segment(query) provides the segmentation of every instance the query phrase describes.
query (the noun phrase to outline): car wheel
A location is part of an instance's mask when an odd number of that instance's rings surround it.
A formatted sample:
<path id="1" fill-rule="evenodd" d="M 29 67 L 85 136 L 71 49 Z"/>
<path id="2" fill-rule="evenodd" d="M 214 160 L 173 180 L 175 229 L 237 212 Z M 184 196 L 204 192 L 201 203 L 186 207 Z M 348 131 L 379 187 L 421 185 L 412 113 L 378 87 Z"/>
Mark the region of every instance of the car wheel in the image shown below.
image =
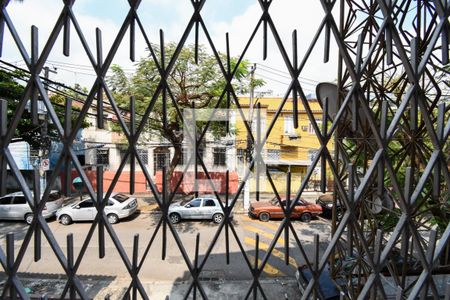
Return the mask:
<path id="1" fill-rule="evenodd" d="M 222 223 L 222 222 L 224 218 L 223 214 L 219 213 L 217 213 L 213 215 L 213 219 L 214 223 L 218 224 Z"/>
<path id="2" fill-rule="evenodd" d="M 260 221 L 267 222 L 268 222 L 270 218 L 270 214 L 266 212 L 264 212 L 260 214 L 259 217 Z"/>
<path id="3" fill-rule="evenodd" d="M 32 213 L 27 213 L 29 214 L 26 214 L 24 218 L 26 223 L 30 226 L 33 221 L 34 217 Z"/>
<path id="4" fill-rule="evenodd" d="M 60 220 L 61 224 L 66 225 L 68 225 L 72 223 L 72 220 L 70 216 L 65 214 L 61 216 L 60 215 Z"/>
<path id="5" fill-rule="evenodd" d="M 107 215 L 108 221 L 111 224 L 115 224 L 119 221 L 119 217 L 115 214 L 111 213 L 113 214 L 109 214 Z"/>
<path id="6" fill-rule="evenodd" d="M 181 218 L 179 214 L 175 213 L 171 213 L 169 216 L 171 223 L 175 224 L 180 222 Z"/>
<path id="7" fill-rule="evenodd" d="M 300 216 L 300 220 L 307 223 L 311 221 L 312 217 L 313 216 L 309 213 L 304 213 Z"/>

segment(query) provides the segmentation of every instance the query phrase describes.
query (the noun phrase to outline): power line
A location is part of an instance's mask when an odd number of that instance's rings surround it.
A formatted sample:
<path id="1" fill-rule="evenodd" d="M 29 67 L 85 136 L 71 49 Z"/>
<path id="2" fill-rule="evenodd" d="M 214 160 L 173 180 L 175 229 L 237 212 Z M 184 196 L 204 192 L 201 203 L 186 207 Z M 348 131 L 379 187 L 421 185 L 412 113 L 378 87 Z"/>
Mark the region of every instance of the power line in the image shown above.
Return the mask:
<path id="1" fill-rule="evenodd" d="M 265 72 L 278 76 L 288 79 L 291 81 L 292 81 L 292 78 L 287 76 L 280 75 L 274 72 L 268 70 L 260 69 L 258 70 Z M 316 83 L 312 83 L 300 80 L 297 80 L 302 84 L 311 85 L 315 87 L 317 85 Z"/>
<path id="2" fill-rule="evenodd" d="M 290 79 L 291 79 L 290 73 L 286 72 L 287 71 L 282 71 L 282 70 L 271 67 L 270 66 L 259 63 L 257 63 L 257 65 L 264 69 L 264 68 L 267 69 L 283 74 L 278 76 L 282 76 L 287 78 Z M 316 80 L 303 77 L 299 76 L 298 78 L 306 81 L 310 81 L 317 84 L 318 83 L 320 83 L 321 82 Z"/>
<path id="3" fill-rule="evenodd" d="M 65 66 L 70 66 L 74 68 L 83 69 L 93 70 L 94 68 L 94 67 L 90 65 L 76 64 L 64 62 L 57 61 L 51 60 L 47 60 L 48 63 Z M 135 70 L 135 68 L 122 68 L 122 70 L 136 71 Z"/>
<path id="4" fill-rule="evenodd" d="M 289 86 L 289 83 L 283 82 L 278 80 L 265 75 L 259 74 L 257 75 L 268 80 L 272 80 L 273 81 L 284 85 Z M 302 87 L 303 89 L 311 92 L 314 93 L 315 91 L 309 88 L 306 88 Z"/>

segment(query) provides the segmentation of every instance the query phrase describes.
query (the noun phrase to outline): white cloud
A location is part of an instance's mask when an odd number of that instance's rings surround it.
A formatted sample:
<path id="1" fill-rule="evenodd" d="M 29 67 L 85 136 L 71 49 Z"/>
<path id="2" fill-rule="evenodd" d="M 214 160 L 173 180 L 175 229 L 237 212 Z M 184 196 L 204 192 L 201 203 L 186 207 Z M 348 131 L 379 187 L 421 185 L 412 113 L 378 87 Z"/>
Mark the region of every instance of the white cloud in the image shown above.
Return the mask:
<path id="1" fill-rule="evenodd" d="M 302 61 L 325 14 L 319 1 L 300 1 L 281 0 L 274 1 L 269 11 L 284 47 L 292 62 L 292 30 L 297 29 L 298 59 L 299 63 Z M 281 55 L 270 28 L 268 30 L 268 58 L 263 61 L 263 33 L 261 25 L 245 57 L 251 61 L 268 67 L 259 69 L 260 75 L 265 77 L 267 84 L 265 88 L 274 90 L 276 94 L 284 94 L 290 79 L 279 75 L 289 76 L 286 65 Z M 229 31 L 232 55 L 241 55 L 245 45 L 249 39 L 262 14 L 262 10 L 259 4 L 255 3 L 249 7 L 245 13 L 228 22 L 215 23 L 212 30 L 221 49 L 225 49 L 225 33 Z M 317 43 L 300 76 L 317 81 L 333 81 L 337 76 L 337 47 L 333 47 L 333 36 L 331 39 L 330 60 L 327 64 L 323 63 L 324 36 L 322 34 Z M 305 84 L 312 81 L 304 81 L 305 94 L 315 89 L 314 85 Z M 275 71 L 274 69 L 286 72 L 285 74 Z M 276 81 L 285 82 L 282 84 Z"/>
<path id="2" fill-rule="evenodd" d="M 298 31 L 299 62 L 301 62 L 325 13 L 318 1 L 309 1 L 279 0 L 273 2 L 269 10 L 289 58 L 292 59 L 292 45 L 291 36 L 294 29 Z M 143 0 L 138 12 L 151 42 L 159 43 L 159 28 L 164 29 L 166 42 L 179 40 L 193 12 L 191 1 L 169 0 L 165 1 Z M 30 27 L 34 24 L 39 27 L 40 47 L 41 51 L 63 7 L 60 1 L 48 0 L 26 1 L 22 3 L 13 2 L 7 7 L 26 49 L 30 49 Z M 263 11 L 256 1 L 240 15 L 234 16 L 228 21 L 217 22 L 210 8 L 202 13 L 216 47 L 220 52 L 225 52 L 225 33 L 229 31 L 232 56 L 240 55 Z M 88 10 L 94 4 L 93 0 L 80 0 L 75 2 L 74 11 L 88 43 L 92 54 L 96 56 L 95 39 L 95 27 L 102 29 L 104 57 L 105 57 L 117 34 L 127 12 L 128 4 L 119 6 L 122 11 L 115 13 L 116 7 L 108 8 L 112 15 L 98 17 L 99 12 Z M 258 31 L 245 57 L 249 61 L 263 64 L 257 71 L 267 82 L 265 89 L 272 89 L 278 94 L 283 94 L 288 85 L 277 82 L 289 83 L 290 79 L 272 69 L 280 70 L 287 73 L 287 69 L 269 28 L 268 57 L 266 61 L 262 61 L 262 26 Z M 48 60 L 63 62 L 80 66 L 78 70 L 73 66 L 59 66 L 59 73 L 51 78 L 72 84 L 76 81 L 89 88 L 95 78 L 93 71 L 81 66 L 90 64 L 72 25 L 71 32 L 71 55 L 67 59 L 62 53 L 62 34 L 59 38 Z M 337 47 L 333 47 L 333 36 L 329 63 L 323 64 L 323 34 L 319 40 L 300 77 L 321 81 L 333 81 L 337 76 Z M 130 69 L 133 65 L 129 59 L 129 38 L 127 33 L 113 61 Z M 10 36 L 5 34 L 3 59 L 13 61 L 21 59 L 12 43 Z M 137 29 L 136 48 L 136 58 L 146 55 L 144 41 Z M 305 93 L 315 89 L 313 85 L 304 84 Z M 188 42 L 193 42 L 193 31 Z M 204 36 L 200 41 L 206 44 Z M 238 0 L 235 5 L 240 5 Z"/>

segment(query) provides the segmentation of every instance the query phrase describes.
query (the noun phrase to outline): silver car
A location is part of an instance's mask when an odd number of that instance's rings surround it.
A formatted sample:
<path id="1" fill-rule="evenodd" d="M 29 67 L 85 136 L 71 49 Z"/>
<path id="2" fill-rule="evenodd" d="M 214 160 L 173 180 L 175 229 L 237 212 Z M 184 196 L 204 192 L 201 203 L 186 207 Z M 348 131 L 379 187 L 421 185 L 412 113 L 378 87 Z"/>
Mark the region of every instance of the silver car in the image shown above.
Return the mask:
<path id="1" fill-rule="evenodd" d="M 61 222 L 64 225 L 68 225 L 75 221 L 93 221 L 97 214 L 97 210 L 95 206 L 95 202 L 89 198 L 75 203 L 59 209 L 56 213 L 57 220 Z M 110 224 L 116 224 L 120 219 L 125 218 L 131 215 L 136 211 L 138 206 L 136 198 L 130 197 L 120 193 L 114 193 L 108 200 L 108 202 L 104 210 Z"/>
<path id="2" fill-rule="evenodd" d="M 199 198 L 195 198 L 184 205 L 181 205 L 177 203 L 170 206 L 168 212 L 169 217 L 172 223 L 177 223 L 184 219 L 207 219 L 212 220 L 216 223 L 221 223 L 224 218 L 224 213 L 220 205 L 218 200 L 213 197 L 204 196 Z"/>
<path id="3" fill-rule="evenodd" d="M 30 206 L 27 202 L 23 192 L 16 192 L 14 193 L 8 194 L 0 198 L 0 219 L 5 220 L 24 220 L 27 224 L 31 224 L 33 220 L 33 213 Z M 42 212 L 42 216 L 46 219 L 54 216 L 57 210 L 62 207 L 63 202 L 64 198 L 59 191 L 53 191 L 49 193 L 49 197 L 46 203 Z M 34 192 L 31 192 L 32 197 Z"/>

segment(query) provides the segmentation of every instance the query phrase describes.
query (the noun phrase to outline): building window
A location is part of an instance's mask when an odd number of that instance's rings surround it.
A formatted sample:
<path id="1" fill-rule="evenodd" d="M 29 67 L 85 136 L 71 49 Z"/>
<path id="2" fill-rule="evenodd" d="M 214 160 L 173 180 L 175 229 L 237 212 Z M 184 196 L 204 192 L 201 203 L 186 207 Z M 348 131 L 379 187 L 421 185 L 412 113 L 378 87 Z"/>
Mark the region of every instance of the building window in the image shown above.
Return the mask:
<path id="1" fill-rule="evenodd" d="M 128 149 L 126 148 L 120 148 L 119 151 L 120 159 L 122 162 L 125 157 L 126 152 L 127 154 Z M 127 160 L 127 162 L 129 158 L 129 154 Z"/>
<path id="2" fill-rule="evenodd" d="M 203 162 L 204 152 L 204 148 L 198 148 L 198 157 L 199 155 Z M 201 165 L 200 159 L 196 156 L 197 161 L 197 165 Z"/>
<path id="3" fill-rule="evenodd" d="M 311 134 L 315 134 L 315 131 L 313 126 L 311 122 L 309 125 L 308 133 Z M 318 125 L 319 129 L 321 128 L 322 124 L 322 120 L 317 120 L 316 118 L 317 127 Z"/>
<path id="4" fill-rule="evenodd" d="M 77 157 L 79 161 L 80 165 L 84 166 L 85 164 L 85 155 L 83 154 L 81 155 L 77 155 Z"/>
<path id="5" fill-rule="evenodd" d="M 310 161 L 313 161 L 315 158 L 318 152 L 318 150 L 309 150 L 308 153 L 308 157 Z"/>
<path id="6" fill-rule="evenodd" d="M 178 160 L 177 166 L 178 165 L 184 165 L 187 161 L 189 158 L 188 153 L 188 149 L 186 148 L 182 148 L 181 150 L 181 154 Z"/>
<path id="7" fill-rule="evenodd" d="M 267 149 L 267 159 L 270 160 L 275 161 L 280 159 L 280 150 L 276 149 Z"/>
<path id="8" fill-rule="evenodd" d="M 96 164 L 99 165 L 109 165 L 109 149 L 96 149 Z"/>
<path id="9" fill-rule="evenodd" d="M 226 149 L 222 147 L 217 147 L 213 149 L 214 165 L 218 165 L 221 166 L 226 165 Z"/>
<path id="10" fill-rule="evenodd" d="M 154 172 L 161 170 L 165 167 L 167 168 L 169 167 L 170 159 L 170 152 L 166 151 L 168 152 L 154 152 Z"/>
<path id="11" fill-rule="evenodd" d="M 293 120 L 293 116 L 285 116 L 284 119 L 284 133 L 287 135 L 294 135 L 295 133 L 294 123 Z"/>
<path id="12" fill-rule="evenodd" d="M 263 115 L 261 115 L 260 122 L 260 132 L 261 136 L 263 136 L 265 132 L 266 128 L 266 117 Z M 251 126 L 252 131 L 256 138 L 257 132 L 257 114 L 255 111 Z"/>
<path id="13" fill-rule="evenodd" d="M 195 161 L 196 158 L 197 160 L 197 165 L 201 165 L 200 161 L 197 156 L 191 158 L 192 155 L 194 155 L 194 149 L 192 148 L 182 148 L 182 153 L 178 161 L 177 165 L 184 165 L 188 163 L 190 158 L 191 160 L 191 165 L 193 165 Z M 202 148 L 198 148 L 199 157 L 203 159 L 204 149 Z"/>
<path id="14" fill-rule="evenodd" d="M 148 149 L 137 149 L 137 153 L 141 159 L 144 165 L 148 165 Z"/>
<path id="15" fill-rule="evenodd" d="M 237 149 L 237 156 L 238 160 L 243 161 L 245 160 L 245 149 Z"/>

